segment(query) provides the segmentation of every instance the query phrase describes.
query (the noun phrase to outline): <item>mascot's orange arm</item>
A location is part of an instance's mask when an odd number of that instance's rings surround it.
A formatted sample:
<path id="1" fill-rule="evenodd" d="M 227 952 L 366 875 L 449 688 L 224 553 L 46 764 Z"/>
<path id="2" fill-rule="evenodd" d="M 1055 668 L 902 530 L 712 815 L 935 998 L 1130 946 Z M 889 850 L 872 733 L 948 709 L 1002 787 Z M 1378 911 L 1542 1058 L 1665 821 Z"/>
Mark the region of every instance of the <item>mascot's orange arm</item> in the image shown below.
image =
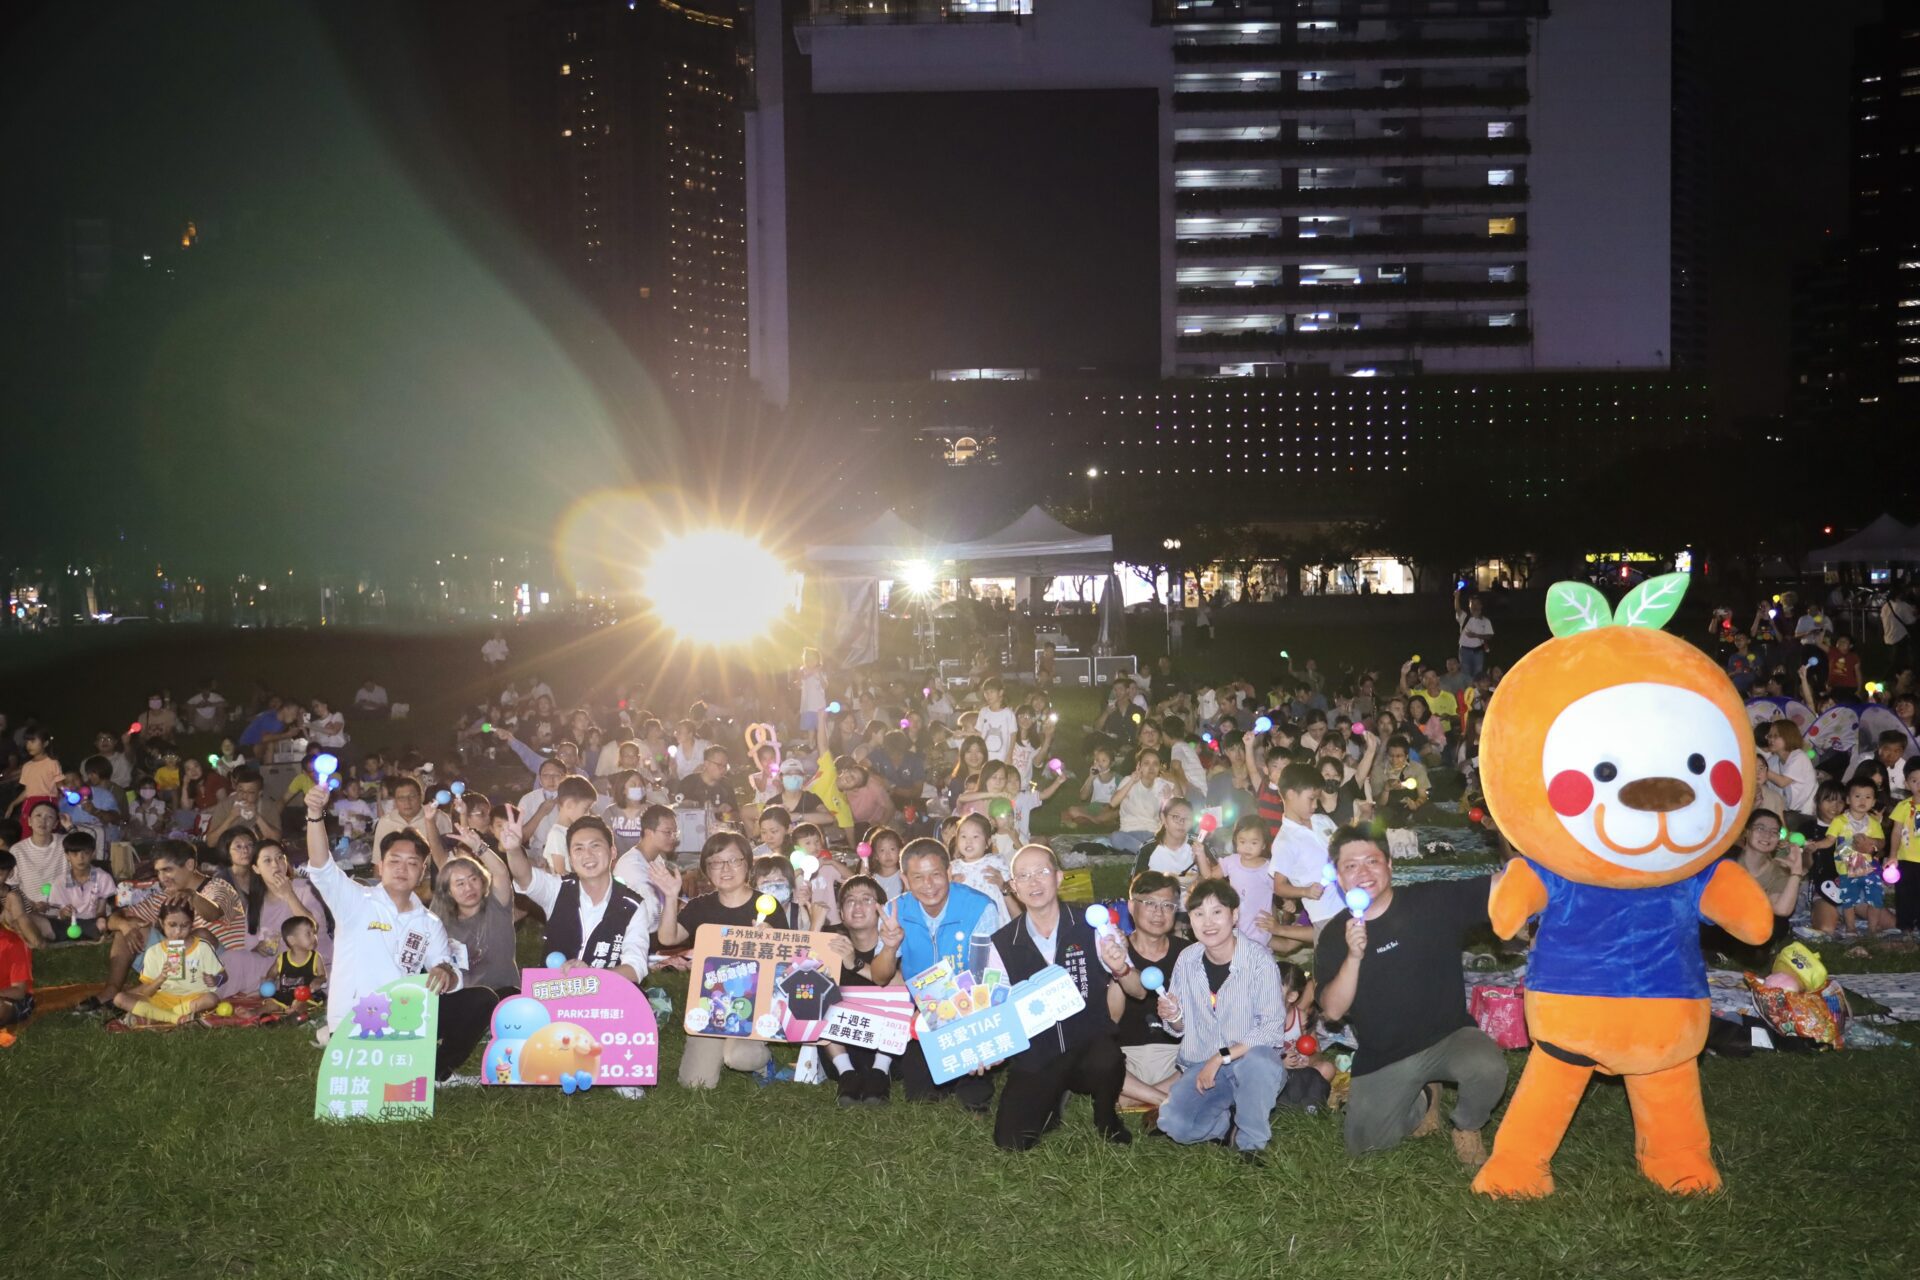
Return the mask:
<path id="1" fill-rule="evenodd" d="M 1771 936 L 1774 925 L 1774 914 L 1770 903 L 1761 887 L 1745 869 L 1732 861 L 1723 860 L 1717 864 L 1702 893 L 1700 908 L 1702 915 L 1742 941 L 1752 945 L 1764 944 Z"/>
<path id="2" fill-rule="evenodd" d="M 1522 928 L 1528 919 L 1544 910 L 1548 903 L 1548 895 L 1544 883 L 1524 859 L 1516 858 L 1509 861 L 1503 873 L 1493 881 L 1489 896 L 1489 909 L 1492 926 L 1498 936 L 1510 939 Z M 1771 923 L 1769 907 L 1769 931 Z"/>

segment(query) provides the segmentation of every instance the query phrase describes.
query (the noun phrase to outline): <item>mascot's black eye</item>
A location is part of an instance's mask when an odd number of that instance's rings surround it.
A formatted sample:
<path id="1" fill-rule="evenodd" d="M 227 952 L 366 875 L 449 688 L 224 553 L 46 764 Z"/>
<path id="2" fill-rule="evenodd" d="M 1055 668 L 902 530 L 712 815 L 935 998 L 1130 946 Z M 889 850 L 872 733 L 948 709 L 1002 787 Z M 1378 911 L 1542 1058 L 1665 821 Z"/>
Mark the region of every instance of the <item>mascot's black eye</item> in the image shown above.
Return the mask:
<path id="1" fill-rule="evenodd" d="M 1610 782 L 1615 779 L 1618 773 L 1617 766 L 1610 762 L 1602 762 L 1595 767 L 1593 771 L 1595 777 L 1602 782 Z"/>
<path id="2" fill-rule="evenodd" d="M 1704 773 L 1706 766 L 1705 758 L 1697 752 L 1688 757 L 1687 764 L 1689 771 L 1696 775 Z"/>

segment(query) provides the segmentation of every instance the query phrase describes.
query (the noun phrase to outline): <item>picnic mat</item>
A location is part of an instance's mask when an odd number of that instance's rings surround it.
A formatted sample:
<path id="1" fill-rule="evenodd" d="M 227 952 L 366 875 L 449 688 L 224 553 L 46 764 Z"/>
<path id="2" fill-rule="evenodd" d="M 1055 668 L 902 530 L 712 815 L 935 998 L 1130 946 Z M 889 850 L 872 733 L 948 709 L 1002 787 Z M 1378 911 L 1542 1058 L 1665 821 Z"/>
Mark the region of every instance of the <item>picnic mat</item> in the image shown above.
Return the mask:
<path id="1" fill-rule="evenodd" d="M 130 1025 L 122 1014 L 105 1024 L 105 1030 L 114 1033 L 133 1031 L 150 1031 L 167 1032 L 198 1026 L 221 1028 L 248 1027 L 278 1023 L 287 1013 L 287 1008 L 276 1001 L 268 1000 L 257 995 L 228 997 L 233 1012 L 228 1016 L 209 1012 L 192 1021 L 170 1024 L 162 1023 Z"/>

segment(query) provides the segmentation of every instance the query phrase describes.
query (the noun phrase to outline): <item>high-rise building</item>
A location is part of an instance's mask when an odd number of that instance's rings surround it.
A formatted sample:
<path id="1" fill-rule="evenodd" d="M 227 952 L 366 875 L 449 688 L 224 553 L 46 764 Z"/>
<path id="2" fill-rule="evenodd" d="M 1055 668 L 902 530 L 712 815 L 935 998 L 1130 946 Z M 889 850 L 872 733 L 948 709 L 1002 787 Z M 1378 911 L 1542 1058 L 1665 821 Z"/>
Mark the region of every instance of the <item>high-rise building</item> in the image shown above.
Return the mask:
<path id="1" fill-rule="evenodd" d="M 1852 92 L 1851 206 L 1852 390 L 1857 404 L 1872 418 L 1907 421 L 1920 405 L 1920 0 L 1887 0 L 1883 22 L 1862 27 L 1856 34 Z"/>
<path id="2" fill-rule="evenodd" d="M 736 0 L 544 0 L 513 20 L 516 119 L 515 202 L 523 224 L 541 248 L 666 388 L 695 406 L 726 394 L 746 378 L 746 249 L 743 109 L 748 51 Z"/>
<path id="3" fill-rule="evenodd" d="M 786 110 L 809 96 L 866 95 L 869 110 L 930 93 L 986 99 L 1036 93 L 1148 92 L 1158 195 L 1158 369 L 1162 376 L 1387 377 L 1424 373 L 1668 367 L 1698 362 L 1704 342 L 1696 199 L 1700 123 L 1686 108 L 1699 83 L 1689 72 L 1694 37 L 1665 0 L 1164 0 L 757 0 L 758 23 L 792 22 L 803 75 L 786 74 L 777 98 L 761 83 L 758 110 Z M 793 325 L 784 296 L 753 299 L 755 366 L 786 367 Z M 769 130 L 755 150 L 754 202 L 770 209 L 791 163 Z M 787 241 L 755 222 L 756 275 L 787 279 Z M 1011 192 L 1005 215 L 1016 222 L 1047 193 Z M 954 112 L 948 130 L 962 133 L 991 116 Z M 962 351 L 929 369 L 983 363 Z M 1002 364 L 1046 364 L 1011 352 Z"/>

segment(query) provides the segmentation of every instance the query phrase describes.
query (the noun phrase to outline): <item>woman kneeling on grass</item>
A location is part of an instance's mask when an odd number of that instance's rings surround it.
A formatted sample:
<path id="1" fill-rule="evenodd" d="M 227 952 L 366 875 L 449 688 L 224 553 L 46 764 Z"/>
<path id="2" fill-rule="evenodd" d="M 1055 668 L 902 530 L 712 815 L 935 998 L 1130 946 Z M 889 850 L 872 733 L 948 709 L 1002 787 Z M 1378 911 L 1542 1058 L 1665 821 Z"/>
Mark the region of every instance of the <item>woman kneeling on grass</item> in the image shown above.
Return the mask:
<path id="1" fill-rule="evenodd" d="M 1225 879 L 1203 879 L 1188 893 L 1187 908 L 1196 943 L 1180 955 L 1157 1005 L 1162 1020 L 1183 1038 L 1178 1054 L 1181 1076 L 1168 1090 L 1158 1118 L 1159 1130 L 1181 1144 L 1230 1139 L 1246 1159 L 1257 1163 L 1271 1136 L 1271 1114 L 1288 1073 L 1277 1048 L 1285 1034 L 1287 1008 L 1277 966 L 1268 949 L 1253 944 L 1237 932 L 1239 896 Z"/>

